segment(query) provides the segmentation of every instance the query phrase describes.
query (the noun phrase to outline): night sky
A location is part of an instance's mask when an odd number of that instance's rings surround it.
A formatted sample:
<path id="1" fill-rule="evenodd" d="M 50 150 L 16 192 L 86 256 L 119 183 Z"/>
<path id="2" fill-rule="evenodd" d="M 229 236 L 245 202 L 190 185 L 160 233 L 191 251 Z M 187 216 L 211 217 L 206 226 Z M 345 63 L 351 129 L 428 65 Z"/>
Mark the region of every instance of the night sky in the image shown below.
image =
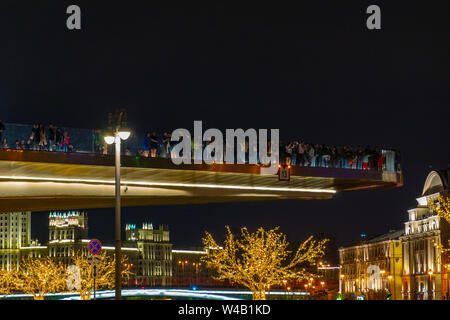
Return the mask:
<path id="1" fill-rule="evenodd" d="M 355 243 L 361 233 L 372 236 L 402 227 L 407 218 L 406 210 L 414 206 L 429 170 L 449 167 L 450 44 L 449 7 L 442 1 L 426 1 L 420 5 L 405 1 L 323 1 L 260 2 L 228 1 L 219 4 L 213 1 L 43 1 L 2 0 L 0 4 L 0 119 L 6 122 L 20 123 L 51 122 L 60 126 L 87 128 L 105 127 L 107 114 L 117 108 L 127 107 L 130 125 L 137 133 L 149 129 L 159 131 L 181 128 L 193 129 L 193 120 L 203 120 L 203 128 L 280 128 L 281 140 L 296 139 L 332 145 L 378 145 L 401 150 L 405 187 L 389 190 L 341 193 L 331 200 L 308 200 L 123 208 L 123 221 L 139 223 L 146 221 L 168 224 L 175 247 L 199 246 L 205 229 L 222 238 L 227 223 L 235 230 L 244 225 L 250 228 L 279 226 L 291 241 L 299 241 L 311 234 L 332 239 L 329 258 L 335 261 L 338 246 Z M 113 244 L 113 208 L 89 210 L 90 236 Z M 376 3 L 382 8 L 382 30 L 369 31 L 366 27 L 366 6 Z M 80 5 L 82 12 L 82 30 L 70 31 L 66 28 L 66 7 L 71 4 Z M 33 235 L 45 243 L 47 239 L 47 214 L 33 213 Z"/>

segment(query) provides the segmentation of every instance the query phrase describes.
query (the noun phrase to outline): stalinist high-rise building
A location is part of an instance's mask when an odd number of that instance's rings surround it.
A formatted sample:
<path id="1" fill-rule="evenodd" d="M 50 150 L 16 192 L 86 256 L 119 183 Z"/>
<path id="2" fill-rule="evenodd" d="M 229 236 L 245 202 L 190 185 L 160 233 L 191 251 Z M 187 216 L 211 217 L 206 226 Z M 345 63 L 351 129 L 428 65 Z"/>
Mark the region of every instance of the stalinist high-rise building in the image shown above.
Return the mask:
<path id="1" fill-rule="evenodd" d="M 88 218 L 86 212 L 72 211 L 66 212 L 50 212 L 49 217 L 49 230 L 48 255 L 55 260 L 68 264 L 71 262 L 72 257 L 75 252 L 82 252 L 87 255 L 88 229 Z"/>
<path id="2" fill-rule="evenodd" d="M 13 267 L 18 268 L 21 257 L 20 248 L 29 246 L 31 242 L 31 212 L 8 212 L 6 213 L 0 213 L 0 267 L 8 270 Z"/>

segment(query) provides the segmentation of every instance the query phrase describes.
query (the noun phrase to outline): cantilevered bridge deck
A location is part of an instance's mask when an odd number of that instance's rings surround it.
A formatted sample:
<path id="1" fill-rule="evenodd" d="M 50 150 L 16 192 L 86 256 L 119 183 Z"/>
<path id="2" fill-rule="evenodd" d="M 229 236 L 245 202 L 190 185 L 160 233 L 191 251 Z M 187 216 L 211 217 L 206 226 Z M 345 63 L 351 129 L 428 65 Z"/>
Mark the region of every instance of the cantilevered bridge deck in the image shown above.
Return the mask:
<path id="1" fill-rule="evenodd" d="M 263 174 L 264 169 L 260 165 L 242 164 L 212 164 L 174 165 L 170 159 L 122 156 L 121 179 L 122 206 L 137 206 L 204 203 L 275 200 L 280 199 L 330 199 L 338 192 L 358 190 L 371 190 L 398 187 L 402 185 L 402 174 L 394 172 L 314 167 L 302 167 L 292 166 L 290 181 L 279 181 L 277 174 Z M 61 209 L 95 208 L 114 207 L 114 156 L 85 153 L 72 153 L 0 149 L 0 211 L 37 211 Z"/>

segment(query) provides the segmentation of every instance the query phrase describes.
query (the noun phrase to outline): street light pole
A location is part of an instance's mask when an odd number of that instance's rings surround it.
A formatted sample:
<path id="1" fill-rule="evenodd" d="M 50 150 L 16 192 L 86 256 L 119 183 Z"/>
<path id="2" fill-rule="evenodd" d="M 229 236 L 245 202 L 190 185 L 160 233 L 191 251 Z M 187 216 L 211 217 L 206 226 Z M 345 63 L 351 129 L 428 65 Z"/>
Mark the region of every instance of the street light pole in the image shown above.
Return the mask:
<path id="1" fill-rule="evenodd" d="M 121 139 L 116 130 L 114 137 L 115 139 L 115 243 L 115 284 L 115 300 L 121 300 L 122 281 L 121 264 L 121 206 L 120 183 L 120 175 L 121 143 Z"/>
<path id="2" fill-rule="evenodd" d="M 432 278 L 433 272 L 430 268 L 428 272 L 429 277 L 428 294 L 428 299 L 431 300 L 433 299 L 432 286 Z"/>
<path id="3" fill-rule="evenodd" d="M 121 300 L 122 280 L 121 237 L 121 205 L 120 182 L 120 178 L 121 148 L 121 140 L 126 140 L 130 136 L 130 132 L 126 130 L 120 130 L 120 124 L 114 129 L 113 136 L 105 136 L 104 140 L 108 144 L 115 143 L 115 300 Z M 119 121 L 123 114 L 123 113 L 119 117 Z"/>

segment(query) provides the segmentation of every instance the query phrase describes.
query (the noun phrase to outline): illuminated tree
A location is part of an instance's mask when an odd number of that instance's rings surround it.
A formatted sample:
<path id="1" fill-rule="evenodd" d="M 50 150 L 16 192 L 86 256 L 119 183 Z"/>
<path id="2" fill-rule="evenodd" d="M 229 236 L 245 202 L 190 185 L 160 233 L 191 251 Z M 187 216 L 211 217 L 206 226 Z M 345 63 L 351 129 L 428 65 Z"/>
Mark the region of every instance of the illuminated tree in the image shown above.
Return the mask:
<path id="1" fill-rule="evenodd" d="M 284 233 L 278 232 L 278 228 L 267 231 L 260 227 L 255 233 L 250 233 L 245 226 L 241 228 L 241 236 L 239 240 L 231 233 L 230 228 L 226 225 L 227 233 L 223 248 L 218 245 L 210 233 L 206 232 L 206 236 L 202 240 L 204 245 L 209 248 L 208 255 L 202 258 L 208 267 L 217 270 L 216 280 L 227 280 L 245 286 L 252 291 L 253 299 L 260 300 L 265 300 L 265 290 L 271 285 L 283 285 L 283 280 L 294 279 L 302 279 L 312 276 L 304 270 L 297 267 L 303 262 L 312 262 L 324 255 L 325 244 L 328 240 L 317 241 L 310 237 L 300 245 L 294 255 L 288 249 L 289 244 Z"/>
<path id="2" fill-rule="evenodd" d="M 446 196 L 440 195 L 436 204 L 432 199 L 428 198 L 427 200 L 429 208 L 433 211 L 435 212 L 449 223 L 450 223 L 450 197 Z M 444 246 L 440 243 L 435 243 L 434 246 L 441 250 L 443 254 L 448 254 L 449 251 L 450 253 L 450 248 L 444 248 Z M 450 239 L 449 241 L 449 246 L 450 244 Z"/>
<path id="3" fill-rule="evenodd" d="M 437 203 L 428 198 L 428 206 L 441 217 L 445 219 L 446 221 L 450 223 L 450 197 L 441 195 L 438 199 Z"/>
<path id="4" fill-rule="evenodd" d="M 91 300 L 91 293 L 94 287 L 94 280 L 91 265 L 88 261 L 87 257 L 79 253 L 76 253 L 73 258 L 73 264 L 79 268 L 79 284 L 76 290 L 79 292 L 81 300 Z M 106 255 L 106 253 L 99 254 L 100 261 L 97 265 L 97 276 L 95 280 L 95 285 L 97 291 L 105 286 L 112 289 L 115 285 L 115 256 L 112 258 Z M 123 264 L 122 276 L 125 278 L 131 275 L 130 269 L 131 265 L 127 261 L 127 257 L 123 255 L 122 258 L 122 266 Z"/>
<path id="5" fill-rule="evenodd" d="M 12 270 L 0 269 L 0 294 L 5 295 L 12 294 L 10 293 L 16 289 L 15 280 L 16 278 L 15 273 L 18 272 L 14 269 Z"/>
<path id="6" fill-rule="evenodd" d="M 16 288 L 24 293 L 33 295 L 34 300 L 44 300 L 46 294 L 64 290 L 67 276 L 64 267 L 61 263 L 55 262 L 48 257 L 40 259 L 33 258 L 28 258 L 21 261 L 19 271 L 12 274 L 14 283 Z"/>

